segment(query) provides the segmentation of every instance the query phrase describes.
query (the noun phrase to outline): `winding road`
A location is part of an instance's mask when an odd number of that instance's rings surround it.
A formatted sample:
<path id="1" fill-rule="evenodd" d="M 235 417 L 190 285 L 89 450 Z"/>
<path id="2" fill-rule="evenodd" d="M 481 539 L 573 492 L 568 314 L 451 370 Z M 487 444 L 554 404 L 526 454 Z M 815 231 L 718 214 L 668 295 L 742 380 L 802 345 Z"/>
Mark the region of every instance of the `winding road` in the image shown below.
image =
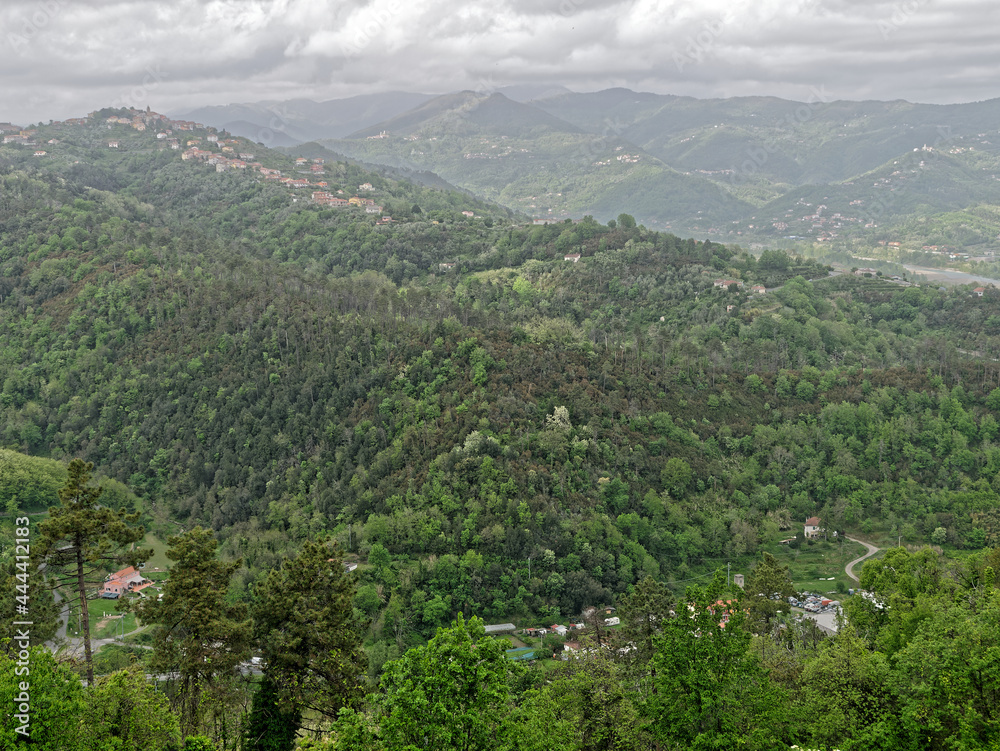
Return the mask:
<path id="1" fill-rule="evenodd" d="M 845 570 L 848 577 L 855 581 L 859 581 L 859 577 L 854 574 L 854 569 L 855 565 L 861 563 L 879 552 L 880 548 L 858 539 L 847 537 L 848 540 L 861 544 L 867 549 L 867 552 L 862 556 L 851 561 L 846 565 Z"/>

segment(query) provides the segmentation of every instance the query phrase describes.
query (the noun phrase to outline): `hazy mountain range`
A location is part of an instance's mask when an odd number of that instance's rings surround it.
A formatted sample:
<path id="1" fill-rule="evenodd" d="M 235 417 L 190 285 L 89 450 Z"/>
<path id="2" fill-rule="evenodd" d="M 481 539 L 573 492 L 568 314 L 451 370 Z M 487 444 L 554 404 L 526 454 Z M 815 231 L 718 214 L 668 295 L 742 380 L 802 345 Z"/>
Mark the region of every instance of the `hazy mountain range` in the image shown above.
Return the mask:
<path id="1" fill-rule="evenodd" d="M 603 221 L 625 211 L 650 226 L 669 227 L 723 239 L 794 237 L 838 243 L 846 239 L 883 240 L 909 227 L 934 235 L 939 244 L 990 246 L 1000 229 L 995 223 L 971 220 L 1000 202 L 999 100 L 953 105 L 930 105 L 896 101 L 827 101 L 797 102 L 768 97 L 709 99 L 640 93 L 621 88 L 579 94 L 560 87 L 537 86 L 431 96 L 411 93 L 376 94 L 320 103 L 298 100 L 205 108 L 183 114 L 271 145 L 292 147 L 312 140 L 339 154 L 369 163 L 435 173 L 448 182 L 534 216 L 554 219 L 591 214 Z M 967 212 L 976 231 L 953 232 L 937 219 L 948 212 Z M 962 216 L 946 224 L 961 228 Z"/>

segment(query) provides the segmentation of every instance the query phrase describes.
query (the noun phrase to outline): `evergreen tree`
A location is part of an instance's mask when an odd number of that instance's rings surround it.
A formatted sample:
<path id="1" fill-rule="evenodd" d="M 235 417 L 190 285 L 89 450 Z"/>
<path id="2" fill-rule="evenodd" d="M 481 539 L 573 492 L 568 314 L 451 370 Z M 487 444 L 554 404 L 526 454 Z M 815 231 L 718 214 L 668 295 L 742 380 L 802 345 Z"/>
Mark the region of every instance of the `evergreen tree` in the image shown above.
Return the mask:
<path id="1" fill-rule="evenodd" d="M 137 566 L 151 556 L 152 550 L 128 549 L 144 537 L 144 528 L 135 525 L 139 514 L 128 514 L 98 505 L 103 489 L 90 485 L 92 464 L 75 458 L 69 465 L 67 483 L 58 491 L 62 506 L 50 508 L 49 517 L 38 525 L 38 555 L 46 563 L 46 577 L 53 587 L 75 586 L 75 594 L 66 598 L 80 610 L 88 684 L 92 685 L 94 679 L 90 638 L 88 598 L 87 593 L 88 585 L 98 583 L 109 569 L 124 566 Z"/>
<path id="2" fill-rule="evenodd" d="M 761 559 L 747 577 L 745 585 L 748 618 L 751 630 L 757 633 L 763 634 L 769 631 L 773 622 L 780 613 L 789 611 L 787 598 L 796 592 L 789 575 L 787 566 L 779 563 L 772 554 L 764 552 Z"/>
<path id="3" fill-rule="evenodd" d="M 280 706 L 280 692 L 272 680 L 265 674 L 253 699 L 252 707 L 244 734 L 245 747 L 259 751 L 291 751 L 294 745 L 297 731 L 301 720 L 301 713 L 298 709 L 286 710 Z"/>
<path id="4" fill-rule="evenodd" d="M 265 663 L 267 675 L 283 710 L 298 718 L 304 710 L 315 716 L 334 719 L 341 708 L 349 705 L 361 695 L 362 682 L 367 662 L 352 605 L 355 589 L 352 579 L 345 571 L 337 545 L 306 541 L 298 556 L 285 560 L 280 570 L 273 570 L 257 588 L 253 610 L 255 635 Z"/>
<path id="5" fill-rule="evenodd" d="M 243 564 L 240 560 L 224 563 L 215 558 L 216 541 L 212 531 L 197 527 L 184 534 L 169 538 L 167 556 L 176 562 L 165 585 L 162 600 L 144 600 L 135 607 L 137 615 L 144 621 L 155 625 L 149 670 L 156 673 L 176 674 L 175 707 L 179 710 L 181 727 L 185 734 L 196 732 L 201 720 L 203 693 L 216 693 L 227 679 L 239 676 L 239 666 L 250 654 L 251 626 L 245 605 L 229 603 L 226 596 L 232 574 Z"/>

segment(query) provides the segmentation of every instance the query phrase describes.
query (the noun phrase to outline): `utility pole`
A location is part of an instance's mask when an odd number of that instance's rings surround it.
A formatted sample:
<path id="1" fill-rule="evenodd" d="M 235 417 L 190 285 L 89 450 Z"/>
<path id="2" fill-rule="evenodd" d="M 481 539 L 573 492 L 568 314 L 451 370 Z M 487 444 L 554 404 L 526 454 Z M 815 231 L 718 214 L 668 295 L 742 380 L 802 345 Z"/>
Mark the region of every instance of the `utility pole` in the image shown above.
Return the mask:
<path id="1" fill-rule="evenodd" d="M 731 564 L 727 562 L 727 587 L 730 586 L 730 570 Z"/>
<path id="2" fill-rule="evenodd" d="M 528 564 L 528 571 L 529 577 L 528 575 L 529 583 L 531 579 L 530 568 L 531 559 L 530 556 L 527 560 Z"/>

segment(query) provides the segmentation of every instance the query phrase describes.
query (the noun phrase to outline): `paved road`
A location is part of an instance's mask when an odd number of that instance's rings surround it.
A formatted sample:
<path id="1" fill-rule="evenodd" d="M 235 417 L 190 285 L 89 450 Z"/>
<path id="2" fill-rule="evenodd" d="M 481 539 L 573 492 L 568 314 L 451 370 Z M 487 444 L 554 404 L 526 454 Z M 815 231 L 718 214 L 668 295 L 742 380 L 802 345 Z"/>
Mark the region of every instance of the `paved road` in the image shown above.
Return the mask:
<path id="1" fill-rule="evenodd" d="M 859 577 L 854 574 L 854 569 L 855 565 L 860 563 L 879 552 L 879 548 L 861 540 L 853 538 L 847 537 L 848 540 L 861 544 L 866 547 L 867 551 L 865 555 L 853 560 L 846 565 L 845 570 L 847 576 L 855 581 L 859 581 Z"/>

